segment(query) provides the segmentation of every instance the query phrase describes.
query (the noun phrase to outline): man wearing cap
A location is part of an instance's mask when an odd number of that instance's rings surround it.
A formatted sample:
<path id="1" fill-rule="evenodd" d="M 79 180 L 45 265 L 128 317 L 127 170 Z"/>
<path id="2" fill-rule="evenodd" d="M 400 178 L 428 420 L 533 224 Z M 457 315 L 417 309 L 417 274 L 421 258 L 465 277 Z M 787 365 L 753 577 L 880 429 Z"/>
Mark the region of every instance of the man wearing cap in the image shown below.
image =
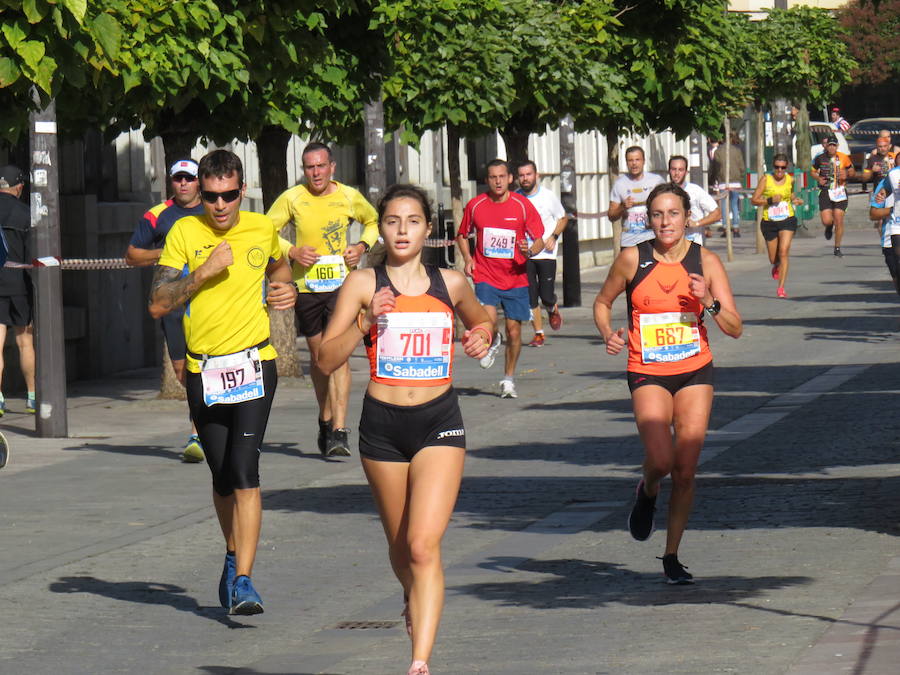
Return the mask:
<path id="1" fill-rule="evenodd" d="M 198 166 L 193 159 L 180 159 L 172 165 L 169 172 L 172 198 L 151 208 L 144 215 L 136 228 L 125 254 L 127 264 L 137 267 L 155 265 L 161 256 L 166 236 L 177 220 L 190 215 L 202 215 L 204 211 L 199 195 Z M 185 369 L 186 347 L 182 324 L 184 308 L 180 307 L 163 317 L 161 323 L 171 361 L 177 378 L 183 385 L 185 380 Z M 181 455 L 183 462 L 195 463 L 204 461 L 204 452 L 194 428 Z"/>
<path id="2" fill-rule="evenodd" d="M 25 412 L 35 413 L 35 356 L 33 344 L 32 307 L 32 287 L 29 272 L 24 269 L 0 269 L 0 379 L 3 371 L 2 347 L 5 343 L 7 328 L 13 326 L 19 356 L 20 366 L 27 389 Z M 25 263 L 32 262 L 32 254 L 30 238 L 31 220 L 29 208 L 21 199 L 26 177 L 23 171 L 12 165 L 0 167 L 0 224 L 8 249 L 7 261 Z M 6 412 L 5 398 L 0 392 L 0 417 Z"/>
<path id="3" fill-rule="evenodd" d="M 849 130 L 851 125 L 846 119 L 841 116 L 841 112 L 838 107 L 834 107 L 831 109 L 830 116 L 832 125 L 835 131 L 845 132 Z"/>
<path id="4" fill-rule="evenodd" d="M 844 217 L 848 204 L 846 185 L 847 179 L 854 176 L 855 172 L 849 156 L 837 150 L 837 138 L 833 135 L 827 137 L 824 142 L 824 150 L 812 160 L 812 175 L 817 180 L 820 189 L 819 198 L 820 217 L 825 230 L 825 239 L 830 240 L 834 234 L 834 256 L 843 257 L 840 246 L 843 234 Z"/>

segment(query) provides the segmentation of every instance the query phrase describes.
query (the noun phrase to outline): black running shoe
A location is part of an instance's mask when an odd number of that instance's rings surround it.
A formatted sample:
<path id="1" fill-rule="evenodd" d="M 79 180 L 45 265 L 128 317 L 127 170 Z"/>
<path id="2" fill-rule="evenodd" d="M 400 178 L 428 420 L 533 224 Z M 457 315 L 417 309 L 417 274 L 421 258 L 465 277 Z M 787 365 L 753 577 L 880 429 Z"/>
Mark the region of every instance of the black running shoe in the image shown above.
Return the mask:
<path id="1" fill-rule="evenodd" d="M 829 226 L 825 226 L 825 228 L 824 235 L 826 240 L 830 240 L 832 238 L 833 232 L 833 225 L 827 225 Z"/>
<path id="2" fill-rule="evenodd" d="M 645 541 L 650 537 L 654 530 L 654 520 L 656 497 L 650 497 L 645 494 L 644 489 L 644 482 L 642 478 L 637 487 L 635 501 L 628 519 L 628 526 L 631 534 L 634 539 L 640 541 Z"/>
<path id="3" fill-rule="evenodd" d="M 346 428 L 333 429 L 329 435 L 325 455 L 327 457 L 346 457 L 351 455 L 348 438 L 350 430 Z"/>
<path id="4" fill-rule="evenodd" d="M 668 582 L 666 583 L 679 585 L 694 584 L 693 575 L 686 571 L 687 568 L 679 562 L 676 554 L 667 554 L 660 558 L 663 562 L 664 574 Z"/>
<path id="5" fill-rule="evenodd" d="M 840 258 L 844 257 L 843 256 L 843 252 L 842 254 L 841 249 L 836 247 L 834 250 L 834 256 Z"/>
<path id="6" fill-rule="evenodd" d="M 324 456 L 326 455 L 326 450 L 331 430 L 331 423 L 323 421 L 318 419 L 319 429 L 317 441 L 319 452 Z"/>

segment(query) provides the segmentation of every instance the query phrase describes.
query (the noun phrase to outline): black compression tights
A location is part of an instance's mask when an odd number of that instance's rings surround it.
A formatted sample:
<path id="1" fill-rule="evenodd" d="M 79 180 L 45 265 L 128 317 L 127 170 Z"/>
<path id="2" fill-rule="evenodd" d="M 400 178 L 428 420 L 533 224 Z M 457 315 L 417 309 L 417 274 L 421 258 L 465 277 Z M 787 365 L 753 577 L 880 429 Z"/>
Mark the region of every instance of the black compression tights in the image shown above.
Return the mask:
<path id="1" fill-rule="evenodd" d="M 274 359 L 262 362 L 265 396 L 259 399 L 233 404 L 221 404 L 206 406 L 203 401 L 203 389 L 200 375 L 188 372 L 186 379 L 187 396 L 192 418 L 196 426 L 213 479 L 214 491 L 221 496 L 228 496 L 236 489 L 259 488 L 259 454 L 277 383 L 277 373 Z"/>

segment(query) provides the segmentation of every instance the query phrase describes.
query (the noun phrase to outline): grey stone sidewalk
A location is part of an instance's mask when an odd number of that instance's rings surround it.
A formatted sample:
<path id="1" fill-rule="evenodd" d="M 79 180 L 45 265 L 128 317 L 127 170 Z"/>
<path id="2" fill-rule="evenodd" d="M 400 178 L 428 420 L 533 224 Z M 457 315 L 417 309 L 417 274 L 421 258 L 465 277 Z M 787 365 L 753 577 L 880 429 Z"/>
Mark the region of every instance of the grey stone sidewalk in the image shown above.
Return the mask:
<path id="1" fill-rule="evenodd" d="M 540 349 L 523 348 L 516 401 L 497 398 L 498 367 L 486 372 L 459 355 L 457 377 L 470 444 L 463 489 L 444 547 L 448 595 L 441 631 L 431 663 L 433 673 L 894 673 L 900 660 L 900 397 L 897 329 L 900 300 L 891 287 L 874 232 L 857 214 L 838 261 L 816 227 L 795 242 L 787 300 L 776 299 L 764 256 L 750 255 L 752 237 L 738 239 L 738 257 L 728 268 L 745 323 L 745 335 L 735 342 L 710 328 L 717 369 L 717 393 L 708 443 L 701 461 L 696 506 L 680 555 L 699 581 L 693 587 L 667 587 L 660 572 L 665 508 L 658 516 L 659 531 L 646 543 L 633 542 L 623 528 L 641 461 L 621 359 L 606 356 L 594 330 L 589 307 L 603 278 L 602 270 L 584 275 L 583 307 L 564 311 L 565 325 Z M 304 382 L 281 382 L 267 435 L 261 469 L 266 510 L 255 581 L 266 603 L 265 615 L 229 618 L 217 605 L 216 588 L 221 561 L 220 536 L 210 503 L 208 470 L 176 459 L 188 429 L 184 403 L 154 399 L 155 372 L 72 386 L 69 439 L 35 439 L 32 419 L 14 412 L 1 423 L 14 448 L 10 464 L 0 472 L 0 599 L 7 611 L 0 646 L 0 673 L 401 673 L 408 664 L 408 641 L 400 623 L 401 593 L 389 570 L 383 536 L 357 459 L 323 462 L 316 450 L 313 394 Z M 359 353 L 350 362 L 355 375 L 350 417 L 356 426 L 367 368 Z"/>

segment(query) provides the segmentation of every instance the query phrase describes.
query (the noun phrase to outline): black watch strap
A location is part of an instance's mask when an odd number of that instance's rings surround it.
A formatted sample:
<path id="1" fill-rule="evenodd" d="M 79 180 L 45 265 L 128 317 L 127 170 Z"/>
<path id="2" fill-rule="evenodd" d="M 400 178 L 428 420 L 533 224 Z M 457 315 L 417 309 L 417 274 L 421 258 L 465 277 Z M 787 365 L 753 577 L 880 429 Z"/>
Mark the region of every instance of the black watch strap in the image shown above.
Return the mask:
<path id="1" fill-rule="evenodd" d="M 715 316 L 719 313 L 721 309 L 721 305 L 718 299 L 714 299 L 713 303 L 708 307 L 705 308 L 706 312 L 711 316 Z"/>

